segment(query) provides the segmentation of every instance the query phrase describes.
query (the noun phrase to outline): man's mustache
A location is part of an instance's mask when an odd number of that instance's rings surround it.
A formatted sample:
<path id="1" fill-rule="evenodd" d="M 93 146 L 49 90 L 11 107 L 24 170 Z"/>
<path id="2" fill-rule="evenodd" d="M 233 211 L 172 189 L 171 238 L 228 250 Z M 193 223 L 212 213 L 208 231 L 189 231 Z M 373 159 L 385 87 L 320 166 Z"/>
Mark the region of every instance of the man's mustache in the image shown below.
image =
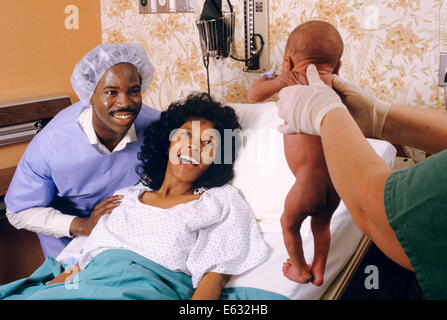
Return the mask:
<path id="1" fill-rule="evenodd" d="M 138 111 L 132 108 L 126 107 L 128 108 L 122 108 L 110 111 L 110 114 L 113 115 L 116 113 L 137 113 Z"/>

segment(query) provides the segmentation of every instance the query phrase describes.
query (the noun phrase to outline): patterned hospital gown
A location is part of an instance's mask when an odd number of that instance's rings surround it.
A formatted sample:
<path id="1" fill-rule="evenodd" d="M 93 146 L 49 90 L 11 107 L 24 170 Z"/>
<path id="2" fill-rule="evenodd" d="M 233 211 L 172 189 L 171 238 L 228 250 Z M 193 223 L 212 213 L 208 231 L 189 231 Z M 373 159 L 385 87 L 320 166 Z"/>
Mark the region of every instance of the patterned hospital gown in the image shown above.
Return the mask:
<path id="1" fill-rule="evenodd" d="M 107 249 L 125 249 L 130 250 L 171 270 L 184 273 L 192 277 L 193 285 L 195 288 L 205 273 L 212 272 L 234 275 L 240 274 L 254 267 L 264 261 L 269 254 L 269 250 L 261 236 L 255 219 L 248 205 L 236 188 L 228 184 L 205 191 L 199 199 L 165 209 L 144 204 L 138 198 L 143 192 L 152 190 L 140 184 L 139 185 L 119 190 L 114 194 L 120 194 L 124 196 L 120 205 L 109 215 L 102 216 L 93 230 L 83 247 L 79 264 L 81 269 L 85 268 L 94 256 Z"/>

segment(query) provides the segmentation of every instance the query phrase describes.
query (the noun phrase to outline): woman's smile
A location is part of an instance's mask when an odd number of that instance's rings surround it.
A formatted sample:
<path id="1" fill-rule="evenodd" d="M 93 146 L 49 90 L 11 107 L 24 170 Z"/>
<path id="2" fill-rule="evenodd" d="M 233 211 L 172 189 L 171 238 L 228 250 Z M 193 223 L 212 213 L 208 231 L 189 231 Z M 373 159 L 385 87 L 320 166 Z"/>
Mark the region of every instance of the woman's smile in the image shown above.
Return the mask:
<path id="1" fill-rule="evenodd" d="M 180 166 L 186 169 L 191 170 L 195 168 L 200 164 L 200 160 L 195 159 L 195 158 L 185 154 L 180 154 L 178 158 L 179 158 L 179 166 Z"/>

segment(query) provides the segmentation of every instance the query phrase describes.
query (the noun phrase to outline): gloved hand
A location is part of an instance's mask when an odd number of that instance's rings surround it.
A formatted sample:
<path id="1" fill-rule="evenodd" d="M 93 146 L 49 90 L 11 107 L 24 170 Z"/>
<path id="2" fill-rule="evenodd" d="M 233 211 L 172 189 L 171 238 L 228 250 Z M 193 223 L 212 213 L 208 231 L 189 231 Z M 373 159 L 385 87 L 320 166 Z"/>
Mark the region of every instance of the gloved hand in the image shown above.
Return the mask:
<path id="1" fill-rule="evenodd" d="M 307 67 L 306 73 L 309 86 L 301 85 L 296 85 L 283 88 L 279 93 L 279 100 L 276 102 L 279 109 L 279 117 L 286 122 L 277 128 L 282 134 L 305 133 L 315 135 L 320 135 L 320 129 L 321 123 L 326 113 L 335 108 L 346 108 L 337 93 L 329 87 L 320 79 L 316 66 L 312 64 Z"/>
<path id="2" fill-rule="evenodd" d="M 333 87 L 340 95 L 343 101 L 365 136 L 373 138 L 382 138 L 383 129 L 387 115 L 392 104 L 379 100 L 374 94 L 372 90 L 366 87 L 362 87 L 348 80 L 337 75 L 333 75 L 333 79 L 332 81 Z"/>
<path id="3" fill-rule="evenodd" d="M 308 84 L 307 80 L 305 76 L 297 72 L 291 71 L 286 71 L 288 72 L 283 72 L 275 78 L 277 79 L 275 80 L 280 82 L 285 86 L 290 86 L 298 84 L 306 85 Z"/>

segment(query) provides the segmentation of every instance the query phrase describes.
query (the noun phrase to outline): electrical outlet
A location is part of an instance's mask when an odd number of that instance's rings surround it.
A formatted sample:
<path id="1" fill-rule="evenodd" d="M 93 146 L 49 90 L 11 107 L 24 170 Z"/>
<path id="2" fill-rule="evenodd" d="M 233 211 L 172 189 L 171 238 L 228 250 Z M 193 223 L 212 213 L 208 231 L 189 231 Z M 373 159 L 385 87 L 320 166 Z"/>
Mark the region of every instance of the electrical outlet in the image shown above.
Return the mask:
<path id="1" fill-rule="evenodd" d="M 440 63 L 439 82 L 439 86 L 443 86 L 443 88 L 446 84 L 445 85 L 445 80 L 447 69 L 447 52 L 445 53 L 441 53 L 440 56 Z"/>

